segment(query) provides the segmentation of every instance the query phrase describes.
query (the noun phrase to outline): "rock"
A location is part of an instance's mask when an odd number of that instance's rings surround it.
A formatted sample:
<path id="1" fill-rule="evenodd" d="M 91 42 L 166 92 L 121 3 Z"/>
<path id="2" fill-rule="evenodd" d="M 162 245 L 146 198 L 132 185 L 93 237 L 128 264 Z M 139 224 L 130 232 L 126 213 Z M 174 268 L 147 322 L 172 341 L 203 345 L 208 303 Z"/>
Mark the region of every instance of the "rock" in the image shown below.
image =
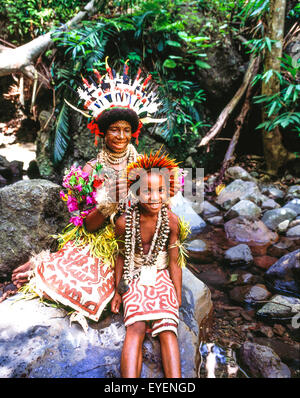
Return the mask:
<path id="1" fill-rule="evenodd" d="M 224 287 L 227 283 L 227 277 L 225 273 L 223 272 L 221 268 L 216 268 L 218 269 L 214 269 L 203 272 L 198 275 L 199 279 L 209 286 L 209 287 L 220 288 Z"/>
<path id="2" fill-rule="evenodd" d="M 280 336 L 283 336 L 286 330 L 284 326 L 280 324 L 274 324 L 273 327 L 274 333 Z"/>
<path id="3" fill-rule="evenodd" d="M 284 205 L 283 208 L 288 208 L 292 209 L 298 216 L 300 213 L 300 198 L 294 198 Z"/>
<path id="4" fill-rule="evenodd" d="M 120 359 L 125 333 L 122 315 L 115 315 L 107 312 L 105 317 L 98 322 L 89 322 L 89 327 L 86 334 L 76 321 L 70 325 L 66 310 L 50 307 L 43 304 L 37 299 L 15 301 L 16 297 L 4 301 L 0 305 L 1 318 L 0 323 L 0 377 L 5 378 L 113 378 L 120 377 Z M 212 306 L 209 289 L 188 270 L 183 269 L 183 302 L 180 312 L 180 320 L 178 330 L 182 372 L 183 377 L 197 377 L 197 367 L 199 352 L 199 337 L 202 333 L 201 327 L 206 328 L 205 323 L 212 310 Z M 141 378 L 163 378 L 159 340 L 150 336 L 145 339 L 143 350 L 143 362 Z"/>
<path id="5" fill-rule="evenodd" d="M 33 253 L 38 253 L 44 249 L 49 248 L 54 241 L 51 235 L 58 233 L 68 224 L 69 214 L 65 205 L 59 198 L 60 186 L 49 181 L 45 180 L 32 180 L 20 181 L 5 187 L 0 190 L 0 217 L 2 221 L 0 227 L 0 278 L 7 279 L 14 268 L 21 264 L 25 263 Z"/>
<path id="6" fill-rule="evenodd" d="M 258 267 L 266 270 L 270 268 L 277 260 L 277 258 L 276 257 L 272 257 L 267 255 L 263 256 L 258 256 L 254 258 L 254 264 Z"/>
<path id="7" fill-rule="evenodd" d="M 272 338 L 274 335 L 272 328 L 269 326 L 264 325 L 260 326 L 260 327 L 258 332 L 263 335 L 269 338 Z"/>
<path id="8" fill-rule="evenodd" d="M 272 230 L 276 230 L 276 229 L 280 223 L 287 220 L 289 221 L 293 220 L 296 216 L 297 215 L 292 209 L 288 208 L 279 208 L 277 209 L 269 210 L 265 212 L 261 220 L 266 226 Z"/>
<path id="9" fill-rule="evenodd" d="M 267 289 L 265 285 L 261 284 L 257 284 L 257 285 L 252 286 L 246 294 L 245 296 L 245 300 L 244 301 L 248 303 L 253 303 L 266 300 L 270 298 L 272 295 Z"/>
<path id="10" fill-rule="evenodd" d="M 234 301 L 239 303 L 243 303 L 254 304 L 259 301 L 263 301 L 268 299 L 271 295 L 271 294 L 264 285 L 260 284 L 256 284 L 258 285 L 250 286 L 238 286 L 232 289 L 229 294 L 230 298 Z"/>
<path id="11" fill-rule="evenodd" d="M 172 198 L 171 207 L 172 211 L 179 217 L 184 219 L 184 221 L 188 222 L 190 226 L 191 230 L 191 236 L 200 232 L 205 228 L 206 224 L 205 222 L 193 209 L 190 201 L 183 197 L 181 192 L 179 192 Z"/>
<path id="12" fill-rule="evenodd" d="M 256 337 L 254 342 L 258 344 L 270 347 L 280 358 L 282 361 L 288 365 L 293 366 L 297 369 L 299 369 L 300 363 L 300 344 L 291 345 L 290 343 L 286 343 L 281 340 L 277 338 L 270 339 L 262 337 Z M 275 324 L 273 329 L 276 334 L 275 329 Z M 280 326 L 282 325 L 277 325 Z"/>
<path id="13" fill-rule="evenodd" d="M 225 232 L 228 239 L 233 242 L 242 243 L 247 244 L 251 249 L 254 255 L 254 248 L 258 254 L 265 254 L 267 247 L 274 243 L 278 240 L 278 235 L 276 232 L 272 232 L 261 220 L 253 220 L 251 221 L 241 217 L 238 217 L 226 222 L 224 225 Z"/>
<path id="14" fill-rule="evenodd" d="M 264 210 L 271 210 L 276 208 L 280 208 L 280 205 L 276 202 L 275 201 L 275 200 L 269 198 L 265 200 L 264 200 L 261 205 L 261 209 Z"/>
<path id="15" fill-rule="evenodd" d="M 268 249 L 268 254 L 271 256 L 279 258 L 287 254 L 291 251 L 293 246 L 293 242 L 290 240 L 284 237 L 282 237 L 279 241 L 275 243 L 271 246 Z"/>
<path id="16" fill-rule="evenodd" d="M 286 294 L 290 294 L 300 298 L 300 249 L 287 254 L 281 258 L 274 264 L 268 269 L 264 276 L 267 285 L 270 289 L 276 292 Z"/>
<path id="17" fill-rule="evenodd" d="M 286 236 L 289 237 L 295 237 L 300 238 L 300 224 L 295 226 L 294 226 L 290 228 L 286 231 Z"/>
<path id="18" fill-rule="evenodd" d="M 207 222 L 211 224 L 216 226 L 221 225 L 223 224 L 224 220 L 222 216 L 215 216 L 213 217 L 207 218 Z"/>
<path id="19" fill-rule="evenodd" d="M 240 179 L 235 180 L 222 190 L 217 199 L 216 203 L 221 206 L 226 210 L 228 210 L 238 202 L 241 200 L 249 200 L 253 202 L 258 205 L 259 205 L 267 198 L 260 193 L 258 186 L 254 182 L 250 181 L 244 181 Z"/>
<path id="20" fill-rule="evenodd" d="M 225 251 L 224 256 L 225 261 L 231 265 L 241 265 L 250 264 L 253 260 L 253 258 L 249 246 L 245 244 L 239 244 L 239 245 L 232 247 Z"/>
<path id="21" fill-rule="evenodd" d="M 249 342 L 245 342 L 242 346 L 240 350 L 240 357 L 242 361 L 247 367 L 250 371 L 252 377 L 275 378 L 291 378 L 291 373 L 287 365 L 280 361 L 280 357 L 269 347 Z"/>
<path id="22" fill-rule="evenodd" d="M 257 316 L 266 319 L 274 320 L 279 319 L 289 319 L 296 314 L 300 312 L 300 299 L 293 297 L 284 296 L 280 295 L 275 295 L 270 301 L 257 311 Z"/>
<path id="23" fill-rule="evenodd" d="M 231 219 L 235 217 L 242 216 L 246 217 L 248 219 L 257 219 L 259 218 L 261 214 L 261 210 L 256 204 L 251 201 L 247 200 L 241 200 L 232 207 L 229 209 L 227 213 L 225 213 L 225 218 L 227 219 Z"/>
<path id="24" fill-rule="evenodd" d="M 188 243 L 186 247 L 190 259 L 193 260 L 198 263 L 206 263 L 212 259 L 212 253 L 209 247 L 209 244 L 203 240 L 199 239 L 195 239 Z"/>
<path id="25" fill-rule="evenodd" d="M 300 185 L 294 185 L 289 187 L 286 193 L 285 200 L 293 200 L 295 198 L 300 198 Z"/>
<path id="26" fill-rule="evenodd" d="M 241 167 L 239 166 L 234 166 L 228 168 L 225 173 L 225 176 L 234 179 L 232 180 L 239 179 L 240 179 L 244 181 L 251 181 L 256 182 L 256 179 L 251 176 L 248 172 Z"/>
<path id="27" fill-rule="evenodd" d="M 202 216 L 206 218 L 210 218 L 219 214 L 220 212 L 220 210 L 207 201 L 205 199 L 202 206 Z"/>
<path id="28" fill-rule="evenodd" d="M 283 233 L 287 231 L 290 221 L 289 220 L 285 220 L 278 224 L 277 228 L 275 229 L 279 232 L 277 233 Z"/>
<path id="29" fill-rule="evenodd" d="M 270 198 L 274 200 L 283 199 L 285 195 L 285 193 L 281 190 L 272 185 L 268 185 L 260 188 L 261 192 L 266 195 Z"/>

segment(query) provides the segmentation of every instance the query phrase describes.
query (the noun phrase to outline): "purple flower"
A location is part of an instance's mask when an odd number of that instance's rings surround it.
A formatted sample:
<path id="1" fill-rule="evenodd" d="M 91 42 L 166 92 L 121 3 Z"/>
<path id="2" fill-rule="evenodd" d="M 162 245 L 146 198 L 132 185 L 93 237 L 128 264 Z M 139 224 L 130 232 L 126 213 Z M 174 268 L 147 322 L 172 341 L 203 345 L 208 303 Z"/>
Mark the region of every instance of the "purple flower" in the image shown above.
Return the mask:
<path id="1" fill-rule="evenodd" d="M 72 212 L 78 210 L 78 205 L 77 200 L 73 197 L 69 196 L 67 202 L 67 204 L 69 212 Z"/>

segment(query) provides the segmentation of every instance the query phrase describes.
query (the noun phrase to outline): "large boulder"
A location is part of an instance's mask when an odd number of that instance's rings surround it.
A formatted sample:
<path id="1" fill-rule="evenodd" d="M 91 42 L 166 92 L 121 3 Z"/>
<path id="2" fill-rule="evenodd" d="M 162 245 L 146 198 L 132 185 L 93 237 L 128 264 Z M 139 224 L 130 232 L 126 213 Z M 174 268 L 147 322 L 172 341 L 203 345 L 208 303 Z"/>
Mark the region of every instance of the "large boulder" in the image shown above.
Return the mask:
<path id="1" fill-rule="evenodd" d="M 241 346 L 240 353 L 241 361 L 246 365 L 250 372 L 252 377 L 273 378 L 291 378 L 291 373 L 287 365 L 282 362 L 277 354 L 269 347 L 253 343 L 247 341 Z"/>
<path id="2" fill-rule="evenodd" d="M 49 248 L 54 241 L 51 235 L 58 233 L 68 222 L 68 213 L 66 207 L 59 197 L 60 186 L 49 181 L 40 179 L 34 180 L 22 180 L 0 189 L 0 216 L 1 220 L 0 229 L 0 278 L 7 279 L 15 267 L 26 262 L 33 253 L 38 253 L 44 249 Z"/>
<path id="3" fill-rule="evenodd" d="M 89 321 L 89 327 L 86 334 L 77 322 L 70 324 L 66 310 L 47 306 L 36 299 L 28 301 L 22 300 L 16 300 L 16 296 L 6 300 L 0 304 L 0 378 L 18 378 L 22 377 L 39 378 L 97 378 L 120 377 L 120 359 L 125 334 L 125 330 L 122 315 L 116 315 L 106 312 L 106 316 L 98 322 Z M 193 378 L 197 377 L 199 358 L 199 337 L 204 336 L 211 318 L 212 308 L 210 290 L 186 268 L 183 268 L 183 292 L 178 335 L 181 358 L 182 376 L 186 378 Z M 159 378 L 164 377 L 162 369 L 159 340 L 147 336 L 144 343 L 143 352 L 143 364 L 141 378 Z"/>

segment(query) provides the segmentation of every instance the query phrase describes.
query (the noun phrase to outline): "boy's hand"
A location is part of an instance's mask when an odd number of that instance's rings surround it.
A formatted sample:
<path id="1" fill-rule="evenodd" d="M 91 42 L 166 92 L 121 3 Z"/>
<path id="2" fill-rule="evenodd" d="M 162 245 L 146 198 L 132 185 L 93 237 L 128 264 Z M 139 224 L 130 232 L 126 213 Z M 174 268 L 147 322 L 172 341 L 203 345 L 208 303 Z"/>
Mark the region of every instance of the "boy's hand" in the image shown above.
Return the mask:
<path id="1" fill-rule="evenodd" d="M 111 311 L 116 314 L 119 313 L 119 309 L 122 302 L 122 300 L 121 295 L 117 292 L 116 292 L 111 302 Z"/>

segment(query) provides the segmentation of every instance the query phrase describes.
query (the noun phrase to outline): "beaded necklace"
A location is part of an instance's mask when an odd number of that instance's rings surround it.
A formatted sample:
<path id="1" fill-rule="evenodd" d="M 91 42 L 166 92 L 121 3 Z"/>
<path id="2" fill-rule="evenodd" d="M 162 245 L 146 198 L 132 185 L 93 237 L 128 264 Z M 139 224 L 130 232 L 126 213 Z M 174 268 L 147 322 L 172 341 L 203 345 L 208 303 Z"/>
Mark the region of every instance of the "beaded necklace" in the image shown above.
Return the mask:
<path id="1" fill-rule="evenodd" d="M 158 255 L 165 247 L 170 232 L 168 214 L 167 206 L 163 205 L 158 215 L 154 236 L 153 237 L 149 251 L 145 256 L 143 249 L 140 227 L 140 212 L 137 204 L 135 206 L 128 208 L 125 213 L 125 247 L 124 270 L 123 278 L 126 284 L 131 280 L 139 276 L 140 274 L 140 269 L 135 269 L 134 264 L 135 251 L 137 250 L 143 260 L 142 264 L 148 267 L 155 265 Z"/>

